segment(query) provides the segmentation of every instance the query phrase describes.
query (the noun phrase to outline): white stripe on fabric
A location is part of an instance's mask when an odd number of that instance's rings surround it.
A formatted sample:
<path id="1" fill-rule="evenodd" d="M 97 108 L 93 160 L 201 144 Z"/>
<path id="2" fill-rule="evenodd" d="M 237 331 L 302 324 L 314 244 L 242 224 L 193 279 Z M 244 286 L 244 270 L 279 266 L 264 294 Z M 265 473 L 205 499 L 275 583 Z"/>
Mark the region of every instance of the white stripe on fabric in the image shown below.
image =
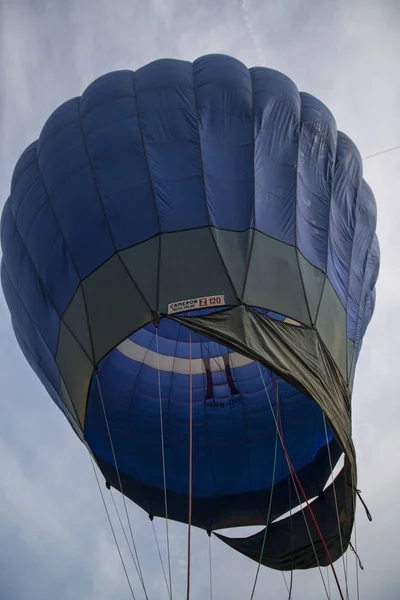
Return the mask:
<path id="1" fill-rule="evenodd" d="M 121 353 L 131 359 L 144 364 L 152 368 L 164 371 L 188 375 L 190 374 L 190 362 L 192 363 L 191 368 L 192 374 L 202 374 L 206 372 L 205 366 L 203 358 L 191 359 L 193 360 L 161 354 L 157 357 L 157 353 L 153 351 L 141 346 L 130 339 L 125 339 L 116 349 Z M 238 368 L 253 363 L 253 360 L 238 353 L 235 352 L 228 354 L 231 368 Z M 210 359 L 209 365 L 211 371 L 220 371 L 225 369 L 224 360 L 224 355 L 213 357 L 206 357 Z"/>

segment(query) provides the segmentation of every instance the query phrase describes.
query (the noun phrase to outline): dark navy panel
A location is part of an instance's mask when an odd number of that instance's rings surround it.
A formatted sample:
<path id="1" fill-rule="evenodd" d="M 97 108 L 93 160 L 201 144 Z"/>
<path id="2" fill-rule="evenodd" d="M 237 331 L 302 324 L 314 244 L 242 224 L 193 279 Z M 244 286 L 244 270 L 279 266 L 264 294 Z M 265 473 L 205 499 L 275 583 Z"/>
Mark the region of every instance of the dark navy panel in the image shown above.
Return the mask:
<path id="1" fill-rule="evenodd" d="M 299 95 L 296 87 L 291 80 L 279 73 L 270 69 L 259 68 L 251 70 L 254 100 L 254 132 L 255 144 L 254 167 L 255 202 L 255 220 L 257 229 L 279 240 L 295 245 L 296 181 L 297 174 L 296 170 L 298 146 L 298 126 L 300 115 Z"/>

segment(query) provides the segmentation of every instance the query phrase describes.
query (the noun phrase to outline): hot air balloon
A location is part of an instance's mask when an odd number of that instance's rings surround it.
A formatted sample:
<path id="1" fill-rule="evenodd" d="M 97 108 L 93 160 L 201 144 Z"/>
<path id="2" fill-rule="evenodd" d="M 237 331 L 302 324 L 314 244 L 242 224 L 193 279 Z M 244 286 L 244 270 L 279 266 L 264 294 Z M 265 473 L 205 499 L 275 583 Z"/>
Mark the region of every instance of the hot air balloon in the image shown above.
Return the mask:
<path id="1" fill-rule="evenodd" d="M 1 221 L 2 284 L 18 344 L 45 388 L 94 457 L 106 481 L 150 514 L 186 523 L 209 531 L 252 525 L 265 527 L 251 537 L 218 536 L 234 549 L 276 570 L 305 569 L 335 561 L 348 548 L 354 519 L 357 480 L 355 452 L 351 435 L 351 400 L 355 368 L 367 327 L 374 309 L 379 260 L 374 195 L 363 178 L 361 156 L 352 141 L 337 129 L 333 116 L 321 101 L 299 90 L 287 76 L 268 68 L 248 68 L 231 56 L 209 55 L 192 62 L 162 59 L 139 69 L 111 72 L 94 81 L 81 96 L 65 102 L 49 117 L 37 140 L 26 149 L 16 165 Z M 332 470 L 344 454 L 343 468 L 332 484 Z M 311 512 L 293 510 L 307 499 Z"/>

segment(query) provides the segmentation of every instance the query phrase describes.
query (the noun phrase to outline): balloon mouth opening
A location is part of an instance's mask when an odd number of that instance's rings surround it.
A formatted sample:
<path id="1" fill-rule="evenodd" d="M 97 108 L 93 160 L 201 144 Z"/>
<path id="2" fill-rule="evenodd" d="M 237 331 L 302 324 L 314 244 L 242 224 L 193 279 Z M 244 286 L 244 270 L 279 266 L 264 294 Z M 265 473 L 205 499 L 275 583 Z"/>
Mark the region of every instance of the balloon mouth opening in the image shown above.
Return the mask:
<path id="1" fill-rule="evenodd" d="M 322 491 L 330 473 L 327 456 L 327 447 L 335 464 L 341 453 L 330 428 L 316 402 L 261 364 L 191 329 L 184 324 L 163 316 L 156 325 L 149 323 L 128 337 L 99 362 L 98 374 L 102 397 L 93 379 L 89 393 L 85 426 L 85 435 L 95 456 L 112 469 L 115 465 L 108 429 L 113 437 L 118 469 L 130 479 L 149 489 L 164 490 L 164 469 L 168 493 L 186 496 L 189 483 L 188 457 L 190 430 L 190 394 L 192 399 L 193 471 L 193 499 L 203 499 L 255 497 L 275 485 L 287 486 L 290 472 L 277 431 L 281 426 L 285 446 L 296 471 L 309 478 L 310 493 Z M 241 525 L 259 523 L 260 513 L 256 517 L 239 519 Z M 196 311 L 193 316 L 216 310 Z"/>

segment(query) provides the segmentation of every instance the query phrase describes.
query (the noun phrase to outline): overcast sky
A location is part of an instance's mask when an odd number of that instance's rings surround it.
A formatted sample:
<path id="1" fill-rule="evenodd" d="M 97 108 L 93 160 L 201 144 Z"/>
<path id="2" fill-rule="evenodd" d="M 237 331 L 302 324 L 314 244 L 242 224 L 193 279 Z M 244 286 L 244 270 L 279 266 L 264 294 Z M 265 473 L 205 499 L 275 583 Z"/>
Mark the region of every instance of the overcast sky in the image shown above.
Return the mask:
<path id="1" fill-rule="evenodd" d="M 363 156 L 400 144 L 400 82 L 398 64 L 400 53 L 400 3 L 396 0 L 242 0 L 0 0 L 0 205 L 7 199 L 13 166 L 24 148 L 37 137 L 48 114 L 66 99 L 79 94 L 97 76 L 120 67 L 133 69 L 162 56 L 192 59 L 206 53 L 221 52 L 235 55 L 249 66 L 262 64 L 290 75 L 300 89 L 316 95 L 332 109 L 340 129 L 353 138 Z M 12 334 L 7 306 L 0 296 L 0 598 L 6 600 L 86 600 L 127 599 L 131 598 L 105 515 L 87 453 L 27 365 Z M 369 524 L 361 507 L 357 514 L 358 547 L 365 569 L 360 576 L 362 600 L 398 600 L 400 596 L 398 557 L 400 472 L 399 461 L 400 450 L 398 384 L 400 348 L 400 152 L 394 152 L 365 161 L 364 174 L 374 191 L 378 202 L 378 232 L 383 253 L 376 312 L 364 343 L 356 377 L 353 405 L 354 438 L 358 455 L 359 486 L 375 520 Z M 250 596 L 256 565 L 213 539 L 214 599 L 242 600 Z M 167 598 L 151 526 L 145 514 L 129 504 L 145 580 L 151 600 Z M 208 599 L 208 540 L 205 533 L 194 531 L 192 599 Z M 186 528 L 171 523 L 171 538 L 174 599 L 185 598 Z M 293 600 L 318 600 L 325 597 L 318 572 L 295 573 Z M 262 569 L 255 599 L 287 598 L 282 574 Z M 355 600 L 354 555 L 349 554 L 350 598 Z M 164 539 L 163 522 L 156 522 L 161 544 Z M 137 579 L 133 578 L 137 598 L 143 598 Z"/>

